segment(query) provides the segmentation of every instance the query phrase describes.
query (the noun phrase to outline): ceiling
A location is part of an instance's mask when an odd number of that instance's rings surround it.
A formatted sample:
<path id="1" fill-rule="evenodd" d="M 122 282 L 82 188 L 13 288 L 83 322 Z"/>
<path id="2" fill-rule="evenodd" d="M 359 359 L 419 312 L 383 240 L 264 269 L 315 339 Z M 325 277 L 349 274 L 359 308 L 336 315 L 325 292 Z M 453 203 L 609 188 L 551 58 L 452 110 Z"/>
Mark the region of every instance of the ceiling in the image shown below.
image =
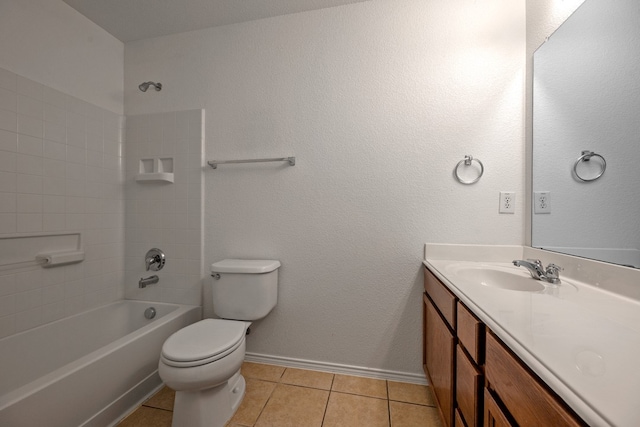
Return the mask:
<path id="1" fill-rule="evenodd" d="M 125 42 L 171 34 L 283 15 L 365 1 L 367 0 L 62 0 L 67 4 L 120 40 Z"/>

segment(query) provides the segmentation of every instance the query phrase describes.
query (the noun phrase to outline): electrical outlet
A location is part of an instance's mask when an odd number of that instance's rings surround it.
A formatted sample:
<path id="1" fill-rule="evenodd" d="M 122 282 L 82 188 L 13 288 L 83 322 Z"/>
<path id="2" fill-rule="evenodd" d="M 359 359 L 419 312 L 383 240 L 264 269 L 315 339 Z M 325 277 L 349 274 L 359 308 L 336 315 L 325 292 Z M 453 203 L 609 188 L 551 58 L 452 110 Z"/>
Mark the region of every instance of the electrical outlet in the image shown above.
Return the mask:
<path id="1" fill-rule="evenodd" d="M 538 191 L 534 193 L 534 214 L 547 214 L 551 213 L 550 202 L 550 191 Z"/>
<path id="2" fill-rule="evenodd" d="M 500 198 L 499 213 L 504 214 L 513 214 L 515 211 L 515 192 L 510 192 L 500 191 Z"/>

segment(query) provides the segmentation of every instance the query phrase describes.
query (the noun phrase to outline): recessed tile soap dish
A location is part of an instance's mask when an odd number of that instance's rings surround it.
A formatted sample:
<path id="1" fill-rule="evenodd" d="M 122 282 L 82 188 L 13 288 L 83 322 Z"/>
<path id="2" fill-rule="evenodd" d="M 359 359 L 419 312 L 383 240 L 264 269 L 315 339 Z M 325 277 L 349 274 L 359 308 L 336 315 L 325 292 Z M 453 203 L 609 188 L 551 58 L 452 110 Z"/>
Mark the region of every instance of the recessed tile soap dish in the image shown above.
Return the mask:
<path id="1" fill-rule="evenodd" d="M 153 158 L 141 159 L 139 163 L 139 173 L 134 179 L 139 182 L 144 181 L 167 182 L 174 183 L 174 171 L 173 167 L 174 163 L 174 159 L 171 157 L 167 158 Z"/>

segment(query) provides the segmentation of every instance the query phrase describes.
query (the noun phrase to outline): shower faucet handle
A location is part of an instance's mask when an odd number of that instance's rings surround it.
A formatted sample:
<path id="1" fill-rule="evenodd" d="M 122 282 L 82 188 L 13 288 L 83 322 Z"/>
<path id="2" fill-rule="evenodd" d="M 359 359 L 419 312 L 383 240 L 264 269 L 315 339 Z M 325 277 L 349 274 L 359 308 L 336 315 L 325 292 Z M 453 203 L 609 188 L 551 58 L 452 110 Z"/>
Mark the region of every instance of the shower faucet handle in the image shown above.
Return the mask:
<path id="1" fill-rule="evenodd" d="M 145 261 L 146 271 L 152 270 L 153 271 L 157 271 L 161 270 L 164 266 L 166 261 L 165 259 L 165 255 L 162 250 L 156 248 L 152 248 L 146 253 L 145 257 Z"/>

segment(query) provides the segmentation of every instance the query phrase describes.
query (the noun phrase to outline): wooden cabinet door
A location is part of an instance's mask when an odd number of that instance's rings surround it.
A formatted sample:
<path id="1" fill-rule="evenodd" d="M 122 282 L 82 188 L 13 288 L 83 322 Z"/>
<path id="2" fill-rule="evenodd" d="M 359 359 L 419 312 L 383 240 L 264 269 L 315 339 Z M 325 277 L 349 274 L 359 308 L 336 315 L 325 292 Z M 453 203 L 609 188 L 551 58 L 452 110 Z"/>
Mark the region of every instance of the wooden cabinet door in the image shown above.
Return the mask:
<path id="1" fill-rule="evenodd" d="M 460 345 L 457 346 L 456 367 L 456 404 L 467 426 L 472 427 L 477 427 L 481 426 L 481 413 L 483 378 L 482 374 L 465 353 Z"/>
<path id="2" fill-rule="evenodd" d="M 510 423 L 507 417 L 502 411 L 491 395 L 491 394 L 485 387 L 484 392 L 484 427 L 513 427 L 514 425 Z"/>
<path id="3" fill-rule="evenodd" d="M 425 294 L 424 298 L 425 322 L 425 343 L 424 356 L 426 369 L 446 427 L 451 427 L 453 423 L 455 349 L 455 338 L 433 304 Z"/>

